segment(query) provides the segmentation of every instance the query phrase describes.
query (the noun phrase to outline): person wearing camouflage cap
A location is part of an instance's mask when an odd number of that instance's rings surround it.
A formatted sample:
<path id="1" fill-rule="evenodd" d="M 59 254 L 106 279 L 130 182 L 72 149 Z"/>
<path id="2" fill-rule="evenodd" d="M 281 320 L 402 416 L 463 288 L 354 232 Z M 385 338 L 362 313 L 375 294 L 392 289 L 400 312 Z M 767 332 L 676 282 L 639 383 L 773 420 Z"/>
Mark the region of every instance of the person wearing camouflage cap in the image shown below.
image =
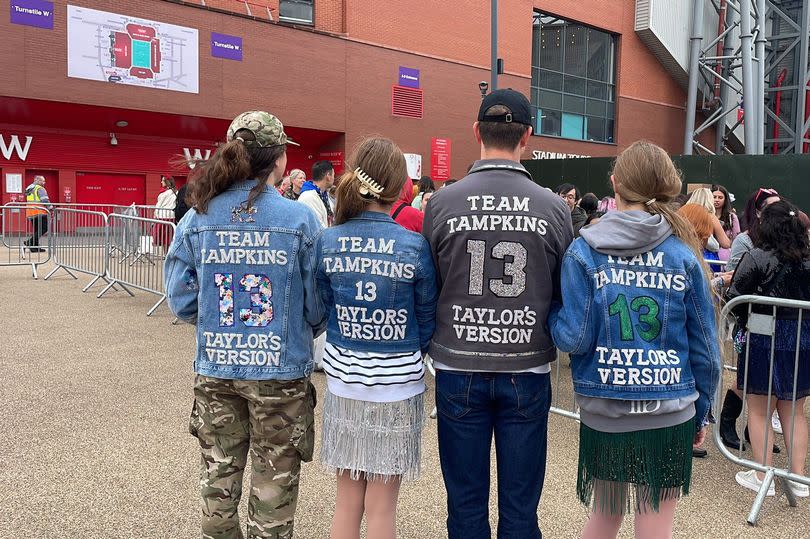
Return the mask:
<path id="1" fill-rule="evenodd" d="M 299 146 L 299 144 L 289 139 L 285 133 L 281 121 L 275 116 L 263 111 L 248 111 L 237 116 L 232 122 L 228 129 L 227 136 L 227 141 L 241 140 L 246 147 L 257 147 L 264 148 L 289 144 Z M 253 140 L 246 140 L 240 136 L 239 131 L 248 130 L 253 134 Z"/>
<path id="2" fill-rule="evenodd" d="M 202 538 L 207 539 L 241 539 L 243 535 L 238 514 L 244 468 L 251 453 L 252 473 L 247 515 L 247 537 L 255 538 L 292 539 L 301 463 L 313 459 L 315 390 L 308 379 L 313 369 L 312 339 L 325 329 L 325 311 L 315 288 L 315 245 L 322 228 L 310 210 L 281 196 L 273 186 L 282 177 L 287 164 L 286 145 L 291 144 L 279 119 L 264 111 L 250 111 L 237 116 L 228 129 L 227 140 L 208 161 L 195 167 L 189 194 L 191 209 L 179 223 L 165 262 L 165 286 L 170 308 L 180 318 L 197 326 L 194 400 L 189 430 L 198 440 L 201 451 Z"/>

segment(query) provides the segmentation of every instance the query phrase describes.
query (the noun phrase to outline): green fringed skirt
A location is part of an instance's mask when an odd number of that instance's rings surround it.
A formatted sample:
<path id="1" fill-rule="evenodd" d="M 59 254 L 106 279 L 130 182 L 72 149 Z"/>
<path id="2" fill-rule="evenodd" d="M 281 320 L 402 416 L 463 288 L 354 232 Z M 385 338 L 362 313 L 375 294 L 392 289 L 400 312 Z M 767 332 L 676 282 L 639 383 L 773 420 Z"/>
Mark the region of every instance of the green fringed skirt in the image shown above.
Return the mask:
<path id="1" fill-rule="evenodd" d="M 664 428 L 621 433 L 607 433 L 594 430 L 581 423 L 580 428 L 580 443 L 577 488 L 577 494 L 582 503 L 589 507 L 593 504 L 593 510 L 611 514 L 624 514 L 632 512 L 658 511 L 660 502 L 688 494 L 691 480 L 692 464 L 692 446 L 695 433 L 694 418 L 682 424 Z"/>

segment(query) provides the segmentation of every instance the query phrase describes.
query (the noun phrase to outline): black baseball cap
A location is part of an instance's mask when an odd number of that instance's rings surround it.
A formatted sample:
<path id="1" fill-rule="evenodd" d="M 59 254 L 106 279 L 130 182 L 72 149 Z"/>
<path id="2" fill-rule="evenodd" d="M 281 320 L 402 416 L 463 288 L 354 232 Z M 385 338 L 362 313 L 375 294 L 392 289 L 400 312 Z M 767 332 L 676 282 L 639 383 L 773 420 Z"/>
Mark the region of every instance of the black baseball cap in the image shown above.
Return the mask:
<path id="1" fill-rule="evenodd" d="M 482 101 L 478 115 L 478 121 L 494 122 L 499 123 L 517 123 L 532 126 L 531 106 L 527 98 L 521 93 L 510 88 L 496 90 L 488 94 Z M 486 112 L 491 108 L 499 105 L 505 107 L 509 112 L 504 114 L 485 116 Z"/>

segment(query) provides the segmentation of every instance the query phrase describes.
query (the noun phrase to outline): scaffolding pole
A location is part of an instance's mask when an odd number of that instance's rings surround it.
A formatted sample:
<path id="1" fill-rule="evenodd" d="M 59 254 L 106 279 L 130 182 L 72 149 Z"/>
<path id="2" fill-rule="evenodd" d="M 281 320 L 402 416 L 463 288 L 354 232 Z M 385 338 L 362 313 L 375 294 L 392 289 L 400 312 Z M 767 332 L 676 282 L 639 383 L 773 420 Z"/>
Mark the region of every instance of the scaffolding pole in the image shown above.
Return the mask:
<path id="1" fill-rule="evenodd" d="M 798 106 L 796 112 L 796 129 L 794 137 L 795 144 L 794 149 L 794 153 L 807 153 L 805 142 L 808 126 L 807 110 L 808 84 L 810 81 L 810 69 L 808 69 L 808 57 L 810 45 L 810 2 L 804 1 L 802 7 L 799 24 L 800 26 L 799 49 L 797 53 L 799 56 L 799 61 L 797 65 L 797 75 L 795 80 L 798 81 Z"/>
<path id="2" fill-rule="evenodd" d="M 757 99 L 758 95 L 755 91 L 754 80 L 755 75 L 752 56 L 753 42 L 751 5 L 751 0 L 740 0 L 741 32 L 740 38 L 741 42 L 743 82 L 743 104 L 745 113 L 744 132 L 745 154 L 757 154 L 756 147 Z"/>
<path id="3" fill-rule="evenodd" d="M 730 86 L 727 82 L 731 74 L 731 62 L 730 58 L 733 53 L 733 49 L 730 36 L 730 30 L 734 21 L 734 12 L 725 5 L 725 10 L 720 10 L 719 16 L 725 16 L 725 32 L 723 40 L 723 56 L 720 83 L 719 107 L 728 109 L 731 90 Z M 725 145 L 726 119 L 724 115 L 719 121 L 715 129 L 716 133 L 715 153 L 722 156 Z"/>
<path id="4" fill-rule="evenodd" d="M 765 136 L 765 100 L 766 72 L 765 67 L 766 59 L 765 54 L 767 13 L 766 8 L 766 0 L 757 0 L 757 8 L 756 12 L 758 29 L 756 42 L 757 72 L 756 84 L 757 102 L 756 133 L 757 138 L 756 145 L 756 154 L 764 154 Z"/>
<path id="5" fill-rule="evenodd" d="M 703 10 L 703 0 L 693 0 L 693 6 L 692 29 L 690 43 L 689 80 L 688 84 L 686 118 L 684 142 L 684 155 L 692 155 L 694 144 L 695 126 L 697 103 L 697 94 L 698 84 L 700 77 L 700 65 L 699 60 L 702 47 L 703 33 L 703 23 L 704 19 Z"/>

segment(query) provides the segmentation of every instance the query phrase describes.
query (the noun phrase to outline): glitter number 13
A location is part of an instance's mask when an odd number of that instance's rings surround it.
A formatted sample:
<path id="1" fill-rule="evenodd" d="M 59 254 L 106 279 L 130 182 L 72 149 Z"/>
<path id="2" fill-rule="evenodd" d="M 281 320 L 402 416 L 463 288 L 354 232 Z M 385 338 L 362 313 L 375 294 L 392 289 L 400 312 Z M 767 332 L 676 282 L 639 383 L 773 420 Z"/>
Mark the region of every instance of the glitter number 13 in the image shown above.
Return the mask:
<path id="1" fill-rule="evenodd" d="M 504 279 L 490 279 L 488 285 L 489 290 L 498 297 L 518 297 L 524 292 L 526 285 L 526 275 L 525 270 L 527 262 L 527 251 L 519 242 L 500 241 L 491 249 L 491 259 L 504 260 L 504 277 L 509 277 L 511 281 L 507 284 Z M 486 242 L 482 240 L 467 240 L 467 253 L 471 255 L 469 279 L 469 295 L 483 296 L 484 265 L 486 253 Z M 510 257 L 512 261 L 507 261 L 505 257 Z"/>
<path id="2" fill-rule="evenodd" d="M 250 309 L 240 309 L 239 316 L 244 325 L 250 327 L 266 327 L 274 318 L 272 300 L 272 284 L 268 277 L 262 274 L 245 274 L 239 282 L 239 288 L 241 292 L 249 293 L 251 305 Z M 214 277 L 219 293 L 219 299 L 220 327 L 232 327 L 234 323 L 233 273 L 216 273 Z"/>

